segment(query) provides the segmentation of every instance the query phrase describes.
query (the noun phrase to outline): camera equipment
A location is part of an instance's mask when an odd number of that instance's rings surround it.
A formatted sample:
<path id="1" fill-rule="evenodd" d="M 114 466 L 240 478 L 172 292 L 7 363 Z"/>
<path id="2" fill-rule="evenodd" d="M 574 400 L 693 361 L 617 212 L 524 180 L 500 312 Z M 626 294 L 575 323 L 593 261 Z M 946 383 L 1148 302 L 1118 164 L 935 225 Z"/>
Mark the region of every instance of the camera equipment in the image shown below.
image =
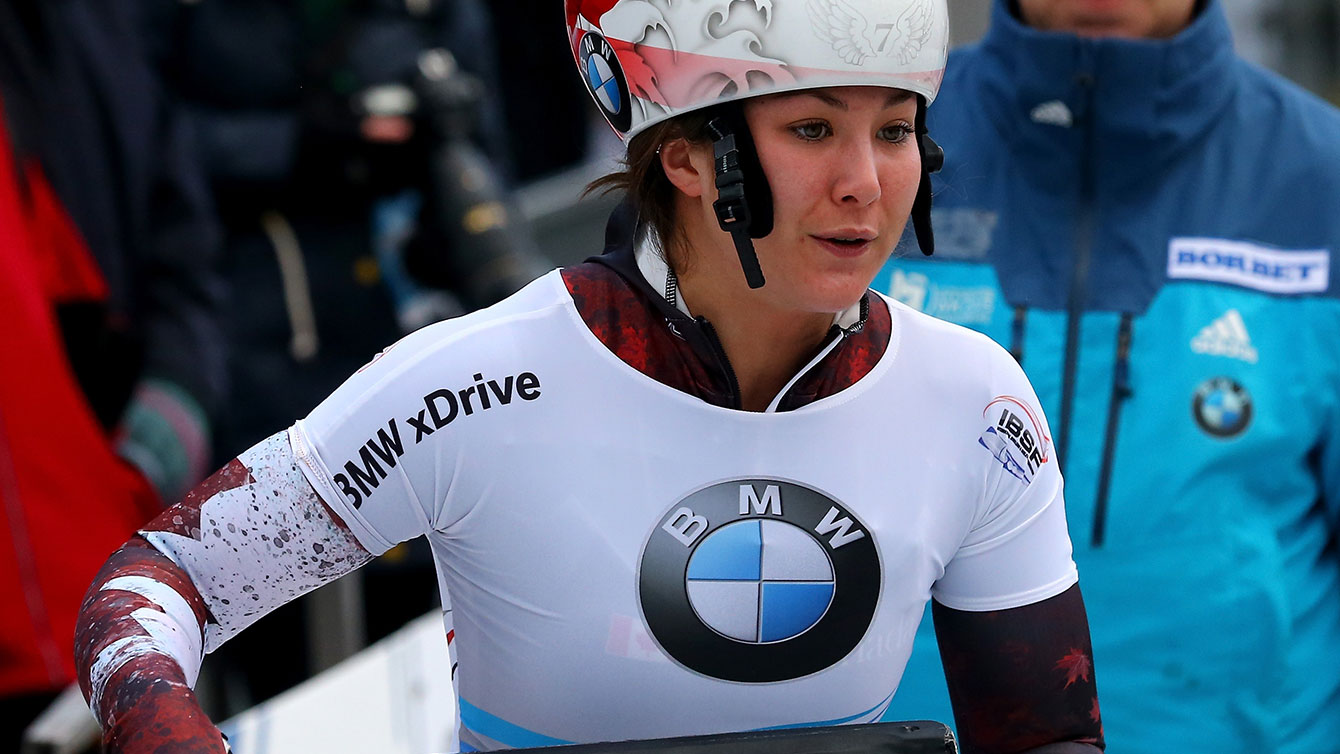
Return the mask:
<path id="1" fill-rule="evenodd" d="M 495 304 L 554 266 L 543 258 L 511 203 L 497 168 L 471 139 L 482 88 L 477 79 L 459 68 L 450 52 L 439 48 L 421 52 L 413 79 L 408 85 L 392 84 L 368 88 L 360 97 L 360 109 L 367 115 L 412 117 L 426 145 L 423 201 L 418 214 L 418 229 L 404 247 L 404 264 L 411 277 L 422 285 L 454 291 L 469 309 Z"/>

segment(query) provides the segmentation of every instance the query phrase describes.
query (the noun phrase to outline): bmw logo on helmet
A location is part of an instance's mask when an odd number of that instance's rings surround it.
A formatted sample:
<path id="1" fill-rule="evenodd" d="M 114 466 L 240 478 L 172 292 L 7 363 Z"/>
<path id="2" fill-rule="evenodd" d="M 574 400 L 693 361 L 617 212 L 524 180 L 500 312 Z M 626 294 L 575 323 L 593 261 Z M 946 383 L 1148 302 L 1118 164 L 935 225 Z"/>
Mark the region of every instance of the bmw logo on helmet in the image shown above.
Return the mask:
<path id="1" fill-rule="evenodd" d="M 625 76 L 614 49 L 605 37 L 594 31 L 587 31 L 581 40 L 579 50 L 579 63 L 584 82 L 601 110 L 613 127 L 621 133 L 627 132 L 631 126 L 632 104 Z"/>
<path id="2" fill-rule="evenodd" d="M 827 495 L 796 483 L 772 479 L 744 479 L 716 483 L 686 496 L 659 520 L 643 549 L 639 575 L 640 606 L 650 633 L 668 656 L 694 672 L 723 680 L 758 683 L 784 681 L 816 673 L 836 664 L 856 647 L 872 622 L 880 590 L 881 568 L 871 533 L 850 511 Z"/>
<path id="3" fill-rule="evenodd" d="M 1198 425 L 1206 432 L 1216 437 L 1226 438 L 1241 434 L 1252 419 L 1253 405 L 1250 394 L 1240 383 L 1228 377 L 1216 377 L 1205 381 L 1195 391 L 1192 404 L 1192 413 Z"/>

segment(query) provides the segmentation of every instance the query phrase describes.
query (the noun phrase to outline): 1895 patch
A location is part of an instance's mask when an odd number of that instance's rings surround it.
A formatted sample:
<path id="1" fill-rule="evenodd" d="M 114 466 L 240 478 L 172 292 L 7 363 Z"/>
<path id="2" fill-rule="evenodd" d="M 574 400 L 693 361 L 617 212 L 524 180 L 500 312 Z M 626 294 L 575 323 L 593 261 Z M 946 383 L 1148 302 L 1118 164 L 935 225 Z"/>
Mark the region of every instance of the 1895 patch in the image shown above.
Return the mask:
<path id="1" fill-rule="evenodd" d="M 639 573 L 639 591 L 643 614 L 652 637 L 670 657 L 688 669 L 717 679 L 754 683 L 785 681 L 819 672 L 839 662 L 858 645 L 873 620 L 882 577 L 877 550 L 869 530 L 844 506 L 823 493 L 796 483 L 772 479 L 743 479 L 717 483 L 688 495 L 662 517 L 643 548 Z"/>

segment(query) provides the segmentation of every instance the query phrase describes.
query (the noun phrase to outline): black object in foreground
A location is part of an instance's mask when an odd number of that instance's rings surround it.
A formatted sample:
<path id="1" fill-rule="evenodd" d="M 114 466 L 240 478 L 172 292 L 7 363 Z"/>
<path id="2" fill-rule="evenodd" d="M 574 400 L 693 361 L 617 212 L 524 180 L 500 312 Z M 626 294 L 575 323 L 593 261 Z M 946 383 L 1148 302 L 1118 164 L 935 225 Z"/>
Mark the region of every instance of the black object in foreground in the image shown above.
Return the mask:
<path id="1" fill-rule="evenodd" d="M 553 754 L 955 754 L 959 751 L 952 731 L 943 724 L 930 721 L 908 721 L 814 728 L 798 728 L 781 730 L 547 747 L 543 751 Z M 540 751 L 535 748 L 516 751 Z"/>

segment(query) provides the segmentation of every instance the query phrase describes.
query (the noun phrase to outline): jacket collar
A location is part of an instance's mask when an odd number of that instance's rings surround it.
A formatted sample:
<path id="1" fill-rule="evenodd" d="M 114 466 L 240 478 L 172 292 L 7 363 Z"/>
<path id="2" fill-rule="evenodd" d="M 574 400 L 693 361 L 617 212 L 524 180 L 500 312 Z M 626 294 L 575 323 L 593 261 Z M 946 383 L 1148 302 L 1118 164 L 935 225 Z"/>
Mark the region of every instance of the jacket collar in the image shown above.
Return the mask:
<path id="1" fill-rule="evenodd" d="M 1240 69 L 1220 0 L 1208 0 L 1188 27 L 1170 40 L 1089 39 L 1066 33 L 1040 31 L 1024 25 L 1010 10 L 1010 0 L 995 0 L 990 30 L 979 45 L 951 56 L 946 81 L 955 96 L 944 111 L 930 110 L 932 134 L 942 116 L 949 164 L 939 179 L 942 190 L 957 181 L 986 181 L 1001 223 L 990 232 L 991 256 L 1005 298 L 1014 307 L 1144 312 L 1164 283 L 1169 224 L 1146 220 L 1145 210 L 1179 201 L 1159 188 L 1199 159 L 1210 135 L 1230 121 L 1240 87 Z M 1088 261 L 1086 278 L 1077 290 L 1072 278 L 1082 250 Z M 959 201 L 952 188 L 945 190 L 942 211 Z"/>
<path id="2" fill-rule="evenodd" d="M 1012 12 L 1013 0 L 995 0 L 990 28 L 982 43 L 982 51 L 994 63 L 980 67 L 986 72 L 985 106 L 994 112 L 991 120 L 1003 130 L 1022 129 L 1034 123 L 1094 129 L 1100 138 L 1120 138 L 1152 143 L 1161 154 L 1198 135 L 1213 124 L 1234 95 L 1234 55 L 1229 25 L 1218 0 L 1205 2 L 1190 26 L 1169 40 L 1091 39 L 1067 33 L 1040 31 L 1024 25 Z M 1037 148 L 1066 143 L 1064 139 L 1046 138 L 1046 129 L 1031 128 L 1024 133 L 1004 133 L 1013 140 L 1045 140 Z"/>
<path id="3" fill-rule="evenodd" d="M 633 249 L 637 268 L 652 290 L 661 291 L 664 299 L 686 316 L 694 318 L 681 294 L 679 296 L 678 279 L 674 275 L 666 261 L 659 238 L 650 227 L 645 224 L 639 227 Z M 862 325 L 864 320 L 863 309 L 869 302 L 858 302 L 835 315 L 833 324 L 845 332 Z"/>
<path id="4" fill-rule="evenodd" d="M 647 274 L 640 266 L 636 251 L 639 222 L 638 214 L 631 204 L 624 200 L 615 208 L 607 222 L 604 251 L 599 255 L 590 257 L 585 261 L 601 264 L 617 272 L 666 322 L 670 330 L 682 339 L 687 340 L 701 355 L 710 355 L 712 351 L 699 332 L 698 325 L 686 309 L 682 310 L 668 301 L 663 288 L 654 287 Z"/>
<path id="5" fill-rule="evenodd" d="M 639 222 L 636 212 L 628 202 L 622 202 L 613 212 L 606 226 L 605 247 L 602 254 L 589 258 L 585 261 L 600 263 L 616 271 L 647 299 L 681 337 L 684 333 L 700 327 L 702 323 L 692 315 L 681 296 L 675 296 L 673 301 L 666 295 L 674 286 L 670 280 L 671 272 L 660 250 L 660 244 L 648 227 Z M 845 333 L 859 332 L 864 324 L 871 294 L 868 290 L 860 302 L 837 314 L 834 319 L 834 327 Z"/>

